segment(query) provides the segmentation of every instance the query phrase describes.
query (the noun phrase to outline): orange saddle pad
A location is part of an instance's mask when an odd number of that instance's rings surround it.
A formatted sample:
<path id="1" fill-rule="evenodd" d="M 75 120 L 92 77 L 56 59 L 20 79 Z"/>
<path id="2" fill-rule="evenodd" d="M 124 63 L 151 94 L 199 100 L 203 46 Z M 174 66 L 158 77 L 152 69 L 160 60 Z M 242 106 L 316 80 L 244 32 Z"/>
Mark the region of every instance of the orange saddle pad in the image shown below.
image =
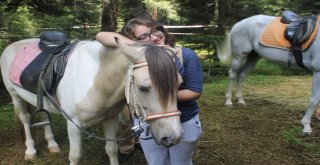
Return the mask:
<path id="1" fill-rule="evenodd" d="M 285 24 L 280 21 L 281 17 L 277 17 L 266 26 L 263 32 L 260 37 L 260 43 L 265 46 L 289 50 L 291 45 L 288 40 L 284 37 L 284 33 L 285 29 L 288 25 L 289 24 Z M 319 23 L 318 20 L 318 16 L 317 18 L 316 25 L 314 30 L 310 36 L 308 40 L 307 40 L 301 45 L 302 49 L 303 50 L 307 48 L 312 42 L 315 38 L 316 35 L 318 31 L 318 27 Z"/>

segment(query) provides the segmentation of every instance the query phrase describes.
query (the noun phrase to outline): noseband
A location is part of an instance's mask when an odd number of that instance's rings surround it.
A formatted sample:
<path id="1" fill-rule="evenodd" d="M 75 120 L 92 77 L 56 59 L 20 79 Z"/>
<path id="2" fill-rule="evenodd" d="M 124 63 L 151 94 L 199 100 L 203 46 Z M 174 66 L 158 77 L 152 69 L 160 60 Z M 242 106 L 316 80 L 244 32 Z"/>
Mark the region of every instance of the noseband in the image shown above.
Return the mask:
<path id="1" fill-rule="evenodd" d="M 135 112 L 138 117 L 143 119 L 145 121 L 150 121 L 162 118 L 172 117 L 173 116 L 177 116 L 181 115 L 181 112 L 178 110 L 177 109 L 173 111 L 167 112 L 156 113 L 150 114 L 146 114 L 146 110 L 145 109 L 140 102 L 135 89 L 133 71 L 134 73 L 134 69 L 142 67 L 148 66 L 147 62 L 146 61 L 142 61 L 129 66 L 128 73 L 128 81 L 126 85 L 126 96 L 127 104 L 129 105 L 133 105 L 134 109 Z M 133 100 L 133 104 L 130 104 L 130 99 L 129 101 L 130 96 L 130 92 L 132 92 Z M 139 111 L 140 108 L 140 112 Z"/>

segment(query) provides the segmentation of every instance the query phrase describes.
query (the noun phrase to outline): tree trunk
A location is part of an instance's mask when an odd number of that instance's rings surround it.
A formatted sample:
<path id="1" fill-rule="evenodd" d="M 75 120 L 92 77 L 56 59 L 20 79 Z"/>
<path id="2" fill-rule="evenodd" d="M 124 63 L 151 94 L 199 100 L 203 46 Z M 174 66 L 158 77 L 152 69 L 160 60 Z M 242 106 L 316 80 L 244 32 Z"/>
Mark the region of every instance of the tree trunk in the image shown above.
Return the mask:
<path id="1" fill-rule="evenodd" d="M 126 22 L 130 19 L 134 17 L 144 15 L 145 11 L 145 7 L 142 1 L 143 0 L 122 0 L 121 3 L 121 8 L 124 19 L 125 23 Z"/>
<path id="2" fill-rule="evenodd" d="M 225 19 L 223 16 L 226 12 L 224 7 L 223 9 L 223 4 L 225 4 L 225 0 L 215 0 L 215 4 L 214 2 L 215 7 L 214 12 L 215 10 L 214 15 L 214 19 L 216 23 L 216 34 L 220 35 L 224 35 L 225 33 L 223 21 L 224 23 Z"/>
<path id="3" fill-rule="evenodd" d="M 117 25 L 117 20 L 119 5 L 119 0 L 108 0 L 110 1 L 105 1 L 105 4 L 102 12 L 101 27 L 101 31 L 116 31 L 117 29 L 118 23 Z"/>

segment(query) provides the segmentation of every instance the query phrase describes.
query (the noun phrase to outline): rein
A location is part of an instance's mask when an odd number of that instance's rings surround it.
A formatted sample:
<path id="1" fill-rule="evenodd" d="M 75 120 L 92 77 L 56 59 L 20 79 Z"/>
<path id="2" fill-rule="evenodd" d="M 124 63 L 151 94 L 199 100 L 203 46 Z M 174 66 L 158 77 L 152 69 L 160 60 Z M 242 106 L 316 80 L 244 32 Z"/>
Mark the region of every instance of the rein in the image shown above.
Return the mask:
<path id="1" fill-rule="evenodd" d="M 146 61 L 142 61 L 129 66 L 128 75 L 128 82 L 126 86 L 126 96 L 127 104 L 130 105 L 130 92 L 132 93 L 133 101 L 134 113 L 135 111 L 136 116 L 140 118 L 144 121 L 150 121 L 162 118 L 172 117 L 173 116 L 177 116 L 181 115 L 181 112 L 178 110 L 177 109 L 173 111 L 168 112 L 164 112 L 149 114 L 147 114 L 145 109 L 142 105 L 137 95 L 135 86 L 134 85 L 134 78 L 133 73 L 134 69 L 141 68 L 139 67 L 144 67 L 148 65 Z M 140 109 L 140 113 L 139 111 Z"/>

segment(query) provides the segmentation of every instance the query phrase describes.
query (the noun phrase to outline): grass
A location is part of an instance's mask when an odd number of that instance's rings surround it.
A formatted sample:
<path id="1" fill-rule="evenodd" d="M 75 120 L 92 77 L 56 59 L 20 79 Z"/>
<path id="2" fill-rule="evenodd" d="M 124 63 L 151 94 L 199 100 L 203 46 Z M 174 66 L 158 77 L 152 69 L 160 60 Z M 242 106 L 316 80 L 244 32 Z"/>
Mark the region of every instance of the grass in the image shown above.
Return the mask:
<path id="1" fill-rule="evenodd" d="M 194 156 L 194 165 L 207 165 L 211 164 L 226 165 L 305 165 L 313 164 L 314 165 L 320 164 L 319 156 L 320 152 L 320 129 L 318 121 L 312 117 L 313 134 L 303 138 L 298 135 L 302 129 L 300 122 L 302 116 L 306 109 L 310 97 L 311 75 L 299 70 L 285 71 L 285 67 L 261 61 L 255 70 L 245 79 L 244 92 L 246 106 L 240 106 L 236 104 L 231 108 L 224 107 L 224 95 L 227 81 L 227 77 L 222 75 L 213 78 L 205 83 L 202 96 L 199 101 L 199 105 L 201 109 L 200 115 L 203 128 L 203 134 L 197 146 Z M 53 129 L 56 135 L 56 139 L 60 145 L 62 152 L 57 154 L 50 154 L 46 149 L 46 144 L 41 130 L 37 130 L 36 146 L 39 151 L 38 158 L 35 162 L 25 162 L 23 159 L 25 148 L 19 137 L 19 133 L 15 131 L 14 117 L 11 104 L 0 105 L 0 149 L 6 152 L 0 152 L 0 164 L 45 164 L 60 165 L 68 163 L 68 142 L 65 119 L 58 115 L 53 115 Z M 83 156 L 81 160 L 81 164 L 108 164 L 108 159 L 104 151 L 104 142 L 85 139 L 83 145 Z M 132 159 L 123 165 L 131 165 L 146 164 L 142 152 L 137 151 Z M 92 130 L 99 132 L 99 128 L 93 128 Z"/>
<path id="2" fill-rule="evenodd" d="M 305 138 L 303 139 L 299 138 L 298 134 L 302 129 L 300 122 L 301 117 L 307 106 L 310 88 L 311 76 L 271 76 L 251 75 L 246 81 L 244 92 L 247 104 L 246 107 L 238 106 L 235 104 L 233 108 L 229 109 L 223 106 L 224 102 L 224 94 L 226 85 L 226 81 L 221 80 L 205 85 L 204 93 L 200 101 L 201 109 L 202 107 L 201 115 L 204 127 L 204 134 L 202 138 L 203 142 L 198 145 L 200 149 L 207 152 L 213 150 L 217 155 L 210 159 L 214 164 L 313 164 L 319 164 L 318 159 L 311 159 L 320 153 L 314 150 L 309 150 L 310 147 L 315 148 L 319 147 L 320 141 L 316 139 L 311 143 L 309 139 Z M 196 159 L 198 164 L 210 163 L 208 160 L 203 158 L 203 154 L 199 153 L 198 159 Z M 308 159 L 302 158 L 297 148 L 303 148 L 305 153 L 304 157 L 309 157 Z M 315 136 L 318 136 L 318 128 L 314 127 Z M 291 87 L 296 87 L 295 90 L 287 90 Z M 295 132 L 290 131 L 295 128 Z M 291 147 L 296 145 L 296 148 Z"/>
<path id="3" fill-rule="evenodd" d="M 245 107 L 235 104 L 231 109 L 223 106 L 224 102 L 224 95 L 226 87 L 227 78 L 217 79 L 210 83 L 204 84 L 204 92 L 200 100 L 201 110 L 201 116 L 204 127 L 204 134 L 198 147 L 202 152 L 195 156 L 196 164 L 282 164 L 320 164 L 318 159 L 320 142 L 318 121 L 314 118 L 312 119 L 313 125 L 313 134 L 305 138 L 299 136 L 302 130 L 300 122 L 309 102 L 312 78 L 310 74 L 293 67 L 291 71 L 286 71 L 284 67 L 279 65 L 271 64 L 262 60 L 255 70 L 246 78 L 244 86 L 244 96 L 247 103 Z M 209 160 L 203 154 L 212 154 Z"/>

